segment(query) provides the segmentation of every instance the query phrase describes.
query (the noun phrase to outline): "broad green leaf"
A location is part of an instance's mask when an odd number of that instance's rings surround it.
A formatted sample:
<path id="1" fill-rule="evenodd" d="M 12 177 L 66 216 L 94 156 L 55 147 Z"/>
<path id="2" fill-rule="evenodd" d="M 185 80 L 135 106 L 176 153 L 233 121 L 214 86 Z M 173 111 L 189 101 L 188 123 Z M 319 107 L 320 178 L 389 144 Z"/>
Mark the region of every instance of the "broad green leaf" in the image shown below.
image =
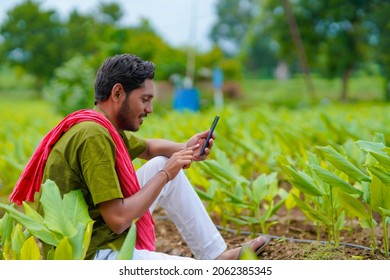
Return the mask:
<path id="1" fill-rule="evenodd" d="M 229 191 L 225 189 L 221 190 L 230 198 L 233 203 L 238 203 L 245 206 L 246 207 L 250 207 L 250 204 L 246 201 L 240 197 Z"/>
<path id="2" fill-rule="evenodd" d="M 55 250 L 54 255 L 54 260 L 73 260 L 73 249 L 68 237 L 64 237 L 58 244 L 58 245 Z"/>
<path id="3" fill-rule="evenodd" d="M 35 240 L 34 236 L 31 236 L 25 241 L 21 249 L 21 259 L 24 260 L 40 260 L 41 258 L 39 248 Z"/>
<path id="4" fill-rule="evenodd" d="M 372 153 L 384 155 L 386 155 L 386 153 L 382 150 L 386 147 L 383 143 L 367 141 L 359 140 L 355 142 L 360 149 L 367 152 Z"/>
<path id="5" fill-rule="evenodd" d="M 379 168 L 374 166 L 368 166 L 367 168 L 370 172 L 381 180 L 385 185 L 386 186 L 390 187 L 390 173 L 386 172 Z"/>
<path id="6" fill-rule="evenodd" d="M 287 197 L 285 201 L 285 205 L 288 210 L 291 210 L 295 208 L 296 207 L 296 203 L 294 198 L 293 195 L 294 193 L 297 196 L 299 196 L 300 190 L 296 188 L 292 188 L 289 192 Z"/>
<path id="7" fill-rule="evenodd" d="M 259 260 L 259 258 L 253 251 L 248 248 L 245 249 L 241 252 L 240 257 L 239 259 L 242 260 Z"/>
<path id="8" fill-rule="evenodd" d="M 378 211 L 379 207 L 381 207 L 385 209 L 390 209 L 390 188 L 383 184 L 381 180 L 375 176 L 373 176 L 372 181 L 370 185 L 371 195 L 371 207 L 376 211 Z"/>
<path id="9" fill-rule="evenodd" d="M 11 237 L 11 246 L 13 251 L 17 254 L 19 254 L 24 242 L 25 242 L 25 238 L 23 232 L 22 227 L 18 222 L 13 228 L 12 234 Z"/>
<path id="10" fill-rule="evenodd" d="M 26 203 L 23 204 L 24 208 L 24 213 L 29 217 L 35 221 L 39 223 L 44 223 L 44 218 L 35 210 L 28 204 Z"/>
<path id="11" fill-rule="evenodd" d="M 342 230 L 344 228 L 345 224 L 345 211 L 342 211 L 340 215 L 337 218 L 336 225 L 336 229 L 338 230 Z"/>
<path id="12" fill-rule="evenodd" d="M 11 241 L 7 239 L 6 241 L 5 239 L 4 246 L 2 248 L 3 253 L 2 256 L 4 260 L 11 260 L 15 259 L 14 254 L 13 256 L 13 251 L 12 251 L 10 243 Z"/>
<path id="13" fill-rule="evenodd" d="M 55 246 L 57 245 L 59 241 L 54 234 L 41 223 L 37 222 L 25 214 L 15 209 L 14 207 L 0 203 L 0 208 L 1 208 L 5 210 L 9 213 L 11 217 L 21 224 L 35 236 L 43 241 L 48 244 Z M 24 201 L 23 204 L 27 204 Z"/>
<path id="14" fill-rule="evenodd" d="M 213 201 L 213 197 L 212 197 L 207 193 L 203 191 L 196 187 L 194 187 L 196 192 L 202 201 Z"/>
<path id="15" fill-rule="evenodd" d="M 225 217 L 228 221 L 232 221 L 234 224 L 242 226 L 245 225 L 250 225 L 251 223 L 247 221 L 240 219 L 236 217 L 234 217 L 230 215 L 225 215 Z"/>
<path id="16" fill-rule="evenodd" d="M 63 212 L 64 216 L 70 223 L 74 228 L 78 226 L 79 223 L 84 224 L 84 225 L 88 223 L 92 220 L 89 215 L 88 211 L 88 207 L 80 190 L 76 190 L 68 193 L 64 195 L 63 200 Z M 71 232 L 71 229 L 68 231 Z"/>
<path id="17" fill-rule="evenodd" d="M 253 224 L 257 224 L 259 223 L 258 219 L 255 218 L 250 216 L 240 215 L 240 219 L 241 219 L 248 222 L 248 223 Z"/>
<path id="18" fill-rule="evenodd" d="M 260 203 L 263 200 L 267 193 L 268 189 L 268 183 L 266 174 L 263 174 L 259 176 L 252 182 L 252 194 L 251 199 L 255 201 L 256 203 Z"/>
<path id="19" fill-rule="evenodd" d="M 386 143 L 385 136 L 383 133 L 376 132 L 374 136 L 374 137 L 373 141 L 376 142 L 382 143 L 384 144 Z"/>
<path id="20" fill-rule="evenodd" d="M 383 143 L 364 141 L 360 140 L 356 142 L 356 143 L 360 149 L 361 149 L 366 152 L 368 152 L 371 156 L 377 160 L 379 164 L 383 166 L 387 171 L 390 171 L 390 158 L 388 154 L 385 149 L 387 148 Z"/>
<path id="21" fill-rule="evenodd" d="M 59 190 L 57 186 L 54 181 L 48 180 L 42 185 L 42 194 L 40 200 L 42 204 L 43 209 L 44 213 L 44 223 L 49 229 L 53 231 L 69 237 L 76 234 L 76 230 L 72 225 L 69 219 L 71 217 L 66 217 L 64 211 L 62 198 Z"/>
<path id="22" fill-rule="evenodd" d="M 340 198 L 342 207 L 346 209 L 346 211 L 351 215 L 349 216 L 357 217 L 360 219 L 367 219 L 371 218 L 367 211 L 363 204 L 357 199 L 348 194 L 338 190 L 337 194 Z"/>
<path id="23" fill-rule="evenodd" d="M 285 166 L 285 169 L 290 173 L 288 174 L 291 178 L 289 181 L 297 188 L 301 191 L 307 194 L 315 196 L 321 196 L 325 195 L 325 193 L 320 187 L 316 187 L 316 186 L 312 179 L 308 174 L 303 171 L 297 171 L 293 169 L 293 168 L 289 166 Z"/>
<path id="24" fill-rule="evenodd" d="M 370 155 L 372 155 L 378 162 L 381 165 L 388 171 L 390 171 L 390 156 L 386 154 L 387 155 L 385 155 L 374 153 L 371 152 Z"/>
<path id="25" fill-rule="evenodd" d="M 357 167 L 339 153 L 333 148 L 330 146 L 326 146 L 324 147 L 317 147 L 323 154 L 328 161 L 334 166 L 338 169 L 346 174 L 350 177 L 357 181 L 365 181 L 369 182 L 371 178 L 367 175 Z"/>
<path id="26" fill-rule="evenodd" d="M 390 210 L 382 208 L 383 207 L 379 207 L 380 212 L 382 216 L 385 216 L 390 217 Z"/>
<path id="27" fill-rule="evenodd" d="M 84 234 L 82 245 L 82 254 L 81 259 L 85 259 L 86 254 L 89 248 L 92 235 L 94 222 L 93 220 L 87 224 L 85 229 Z"/>
<path id="28" fill-rule="evenodd" d="M 270 218 L 271 217 L 276 214 L 279 209 L 283 206 L 286 199 L 287 199 L 287 195 L 285 198 L 281 198 L 272 208 L 272 210 L 270 214 Z"/>
<path id="29" fill-rule="evenodd" d="M 373 229 L 377 224 L 377 223 L 374 219 L 370 218 L 368 219 L 359 219 L 359 223 L 362 228 L 364 228 Z"/>
<path id="30" fill-rule="evenodd" d="M 355 188 L 345 181 L 336 175 L 329 171 L 322 168 L 318 166 L 313 165 L 311 167 L 319 177 L 321 180 L 333 187 L 337 187 L 341 189 L 345 192 L 351 194 L 357 194 L 362 197 L 363 193 L 363 192 Z"/>
<path id="31" fill-rule="evenodd" d="M 206 161 L 200 162 L 200 166 L 205 167 L 203 170 L 211 176 L 211 177 L 224 183 L 227 185 L 234 185 L 237 183 L 239 183 L 247 181 L 246 179 L 241 176 L 237 174 L 237 171 L 218 162 L 214 160 L 210 160 Z"/>
<path id="32" fill-rule="evenodd" d="M 84 259 L 83 253 L 83 249 L 84 233 L 86 228 L 85 224 L 80 223 L 75 227 L 76 229 L 76 234 L 67 238 L 69 238 L 69 241 L 73 249 L 73 259 L 81 260 Z"/>
<path id="33" fill-rule="evenodd" d="M 296 202 L 298 207 L 302 210 L 304 214 L 308 216 L 311 220 L 323 223 L 328 226 L 332 224 L 331 223 L 329 219 L 324 215 L 319 212 L 314 210 L 295 195 L 293 193 L 293 196 Z"/>
<path id="34" fill-rule="evenodd" d="M 200 172 L 200 168 L 190 168 L 186 170 L 188 175 L 189 180 L 191 181 L 194 186 L 200 186 L 207 187 L 209 184 L 209 182 L 205 176 Z"/>
<path id="35" fill-rule="evenodd" d="M 1 239 L 1 243 L 2 247 L 4 247 L 6 241 L 10 241 L 13 227 L 13 218 L 7 213 L 5 213 L 1 221 L 0 235 Z M 0 207 L 1 209 L 1 205 L 0 203 Z M 13 206 L 12 207 L 14 210 Z"/>
<path id="36" fill-rule="evenodd" d="M 125 240 L 118 254 L 117 259 L 120 260 L 131 260 L 133 256 L 134 249 L 136 240 L 136 225 L 134 221 L 133 221 L 131 226 L 128 232 Z"/>

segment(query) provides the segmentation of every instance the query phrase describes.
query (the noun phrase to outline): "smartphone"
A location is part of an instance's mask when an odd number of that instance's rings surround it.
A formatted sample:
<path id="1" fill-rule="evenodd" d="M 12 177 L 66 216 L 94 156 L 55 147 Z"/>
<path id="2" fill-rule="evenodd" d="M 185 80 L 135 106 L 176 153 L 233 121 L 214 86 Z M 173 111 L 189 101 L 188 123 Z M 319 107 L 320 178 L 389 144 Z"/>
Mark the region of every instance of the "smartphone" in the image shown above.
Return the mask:
<path id="1" fill-rule="evenodd" d="M 206 139 L 206 140 L 203 145 L 199 156 L 200 156 L 204 155 L 205 151 L 206 148 L 208 147 L 210 138 L 211 138 L 215 128 L 217 124 L 219 119 L 219 115 L 215 116 L 214 120 L 211 126 L 210 131 Z"/>

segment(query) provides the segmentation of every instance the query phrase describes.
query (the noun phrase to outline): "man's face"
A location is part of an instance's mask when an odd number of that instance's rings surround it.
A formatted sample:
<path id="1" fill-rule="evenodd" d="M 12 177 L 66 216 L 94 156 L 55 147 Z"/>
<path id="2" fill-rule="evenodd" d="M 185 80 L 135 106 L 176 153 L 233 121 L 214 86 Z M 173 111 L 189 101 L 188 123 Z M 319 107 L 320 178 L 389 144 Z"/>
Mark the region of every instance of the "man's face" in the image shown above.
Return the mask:
<path id="1" fill-rule="evenodd" d="M 153 111 L 152 104 L 152 100 L 154 96 L 153 80 L 147 79 L 142 87 L 134 90 L 124 99 L 117 115 L 117 120 L 118 128 L 122 130 L 134 131 L 138 131 L 143 121 L 143 118 Z"/>

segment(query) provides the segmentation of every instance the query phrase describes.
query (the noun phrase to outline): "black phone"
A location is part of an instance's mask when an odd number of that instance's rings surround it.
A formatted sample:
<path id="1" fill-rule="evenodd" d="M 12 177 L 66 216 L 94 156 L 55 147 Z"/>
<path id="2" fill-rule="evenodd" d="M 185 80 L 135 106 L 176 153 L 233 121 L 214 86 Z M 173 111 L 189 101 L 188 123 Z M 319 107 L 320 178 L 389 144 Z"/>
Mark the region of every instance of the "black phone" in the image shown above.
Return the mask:
<path id="1" fill-rule="evenodd" d="M 210 138 L 211 138 L 215 128 L 217 124 L 219 119 L 219 115 L 218 115 L 216 116 L 215 116 L 214 120 L 211 126 L 210 131 L 202 147 L 201 151 L 199 155 L 200 156 L 204 155 L 205 151 L 206 148 L 208 147 Z"/>

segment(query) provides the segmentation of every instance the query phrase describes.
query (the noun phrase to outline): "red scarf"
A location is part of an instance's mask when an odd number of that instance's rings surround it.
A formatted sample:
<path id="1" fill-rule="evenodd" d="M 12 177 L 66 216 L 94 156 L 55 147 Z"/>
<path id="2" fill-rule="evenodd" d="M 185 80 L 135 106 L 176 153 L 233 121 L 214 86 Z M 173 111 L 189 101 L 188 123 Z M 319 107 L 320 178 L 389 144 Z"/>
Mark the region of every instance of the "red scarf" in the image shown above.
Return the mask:
<path id="1" fill-rule="evenodd" d="M 126 147 L 122 139 L 110 121 L 104 117 L 101 113 L 93 110 L 79 110 L 69 115 L 65 118 L 44 137 L 29 161 L 26 167 L 19 178 L 9 200 L 19 205 L 24 201 L 34 201 L 34 196 L 35 192 L 39 192 L 42 183 L 42 179 L 46 162 L 52 148 L 61 136 L 75 124 L 85 121 L 93 121 L 105 127 L 109 132 L 116 146 L 115 152 L 116 156 L 116 171 L 118 175 L 124 197 L 128 197 L 140 190 L 139 183 L 133 165 Z M 154 240 L 155 240 L 153 219 L 150 212 L 148 211 L 136 222 L 137 228 L 136 249 L 155 250 Z"/>

